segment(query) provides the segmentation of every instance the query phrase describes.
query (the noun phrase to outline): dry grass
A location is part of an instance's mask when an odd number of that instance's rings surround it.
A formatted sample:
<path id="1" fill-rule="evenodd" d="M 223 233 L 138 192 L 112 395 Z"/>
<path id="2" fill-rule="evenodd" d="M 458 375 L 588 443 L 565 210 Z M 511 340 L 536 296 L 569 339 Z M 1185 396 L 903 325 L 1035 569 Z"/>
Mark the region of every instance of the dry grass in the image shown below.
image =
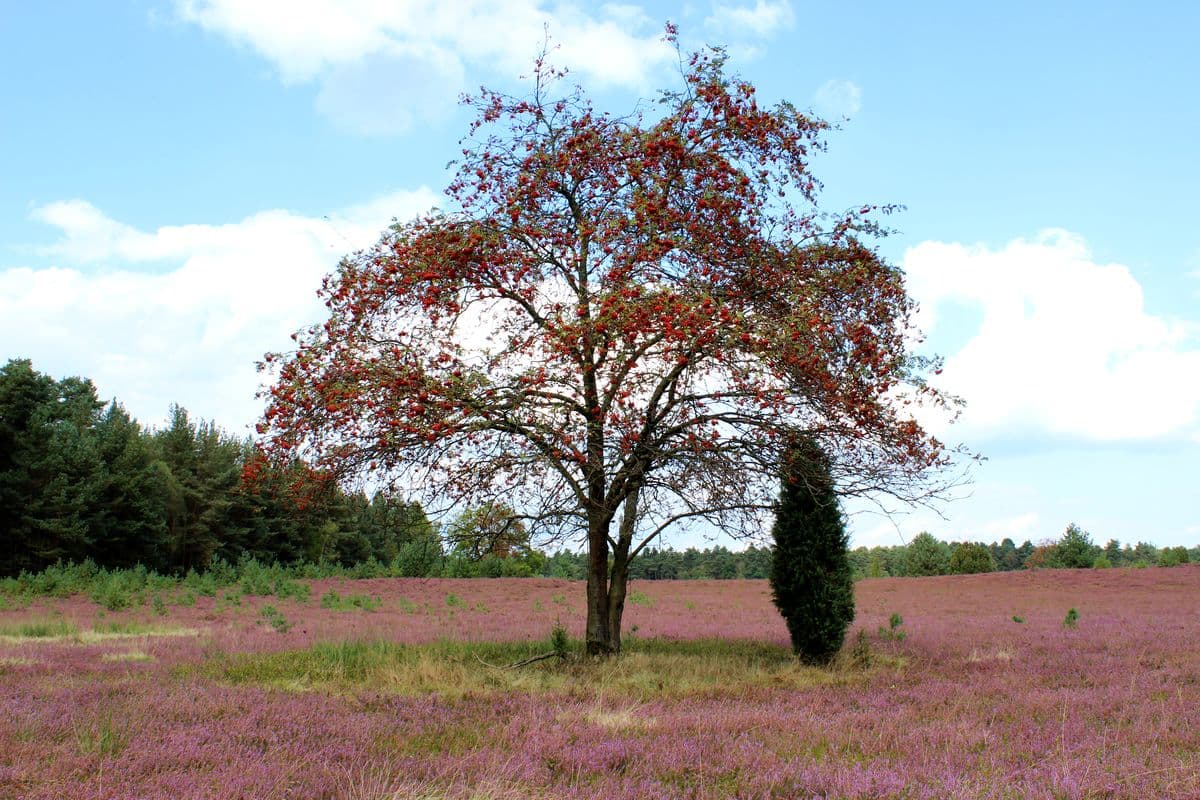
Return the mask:
<path id="1" fill-rule="evenodd" d="M 199 634 L 199 629 L 162 625 L 152 625 L 134 622 L 99 624 L 88 630 L 82 630 L 73 622 L 60 618 L 34 619 L 0 626 L 0 644 L 21 644 L 34 642 L 88 644 L 114 640 L 145 637 L 184 636 L 194 636 Z"/>
<path id="2" fill-rule="evenodd" d="M 498 693 L 578 693 L 647 699 L 741 692 L 754 689 L 798 689 L 863 682 L 866 673 L 843 662 L 824 669 L 800 664 L 785 647 L 755 642 L 715 640 L 686 641 L 638 640 L 620 656 L 600 661 L 576 657 L 565 660 L 550 659 L 516 668 L 506 666 L 536 654 L 545 647 L 535 643 L 482 643 L 440 642 L 432 644 L 407 645 L 383 641 L 320 643 L 300 650 L 213 656 L 200 670 L 207 675 L 236 684 L 257 684 L 290 691 L 316 691 L 333 694 L 353 694 L 366 690 L 407 696 L 436 693 L 445 698 Z M 606 726 L 626 724 L 619 716 L 595 721 Z"/>
<path id="3" fill-rule="evenodd" d="M 105 653 L 101 656 L 101 660 L 105 662 L 150 662 L 154 661 L 154 657 L 141 650 L 132 650 L 119 652 Z"/>

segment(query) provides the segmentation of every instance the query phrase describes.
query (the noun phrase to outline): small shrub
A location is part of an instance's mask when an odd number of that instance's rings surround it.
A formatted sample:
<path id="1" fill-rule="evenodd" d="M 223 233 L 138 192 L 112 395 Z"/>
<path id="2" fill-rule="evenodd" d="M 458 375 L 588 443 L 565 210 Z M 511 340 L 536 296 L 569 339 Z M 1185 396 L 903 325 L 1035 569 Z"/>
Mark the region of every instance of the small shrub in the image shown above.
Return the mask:
<path id="1" fill-rule="evenodd" d="M 653 601 L 645 594 L 636 590 L 631 592 L 630 593 L 628 599 L 631 604 L 647 607 L 651 607 L 653 605 Z"/>
<path id="2" fill-rule="evenodd" d="M 1079 615 L 1076 609 L 1072 607 L 1067 612 L 1063 621 L 1063 627 L 1069 629 L 1073 629 L 1077 627 L 1078 623 Z"/>
<path id="3" fill-rule="evenodd" d="M 892 613 L 889 619 L 889 623 L 887 628 L 880 626 L 878 630 L 880 638 L 889 640 L 902 641 L 906 638 L 906 632 L 900 628 L 903 624 L 903 617 L 898 613 Z"/>
<path id="4" fill-rule="evenodd" d="M 1024 618 L 1018 615 L 1013 615 L 1011 619 L 1014 623 L 1022 624 L 1025 622 Z"/>
<path id="5" fill-rule="evenodd" d="M 867 634 L 864 629 L 859 629 L 850 652 L 850 663 L 853 668 L 863 670 L 870 668 L 873 664 L 874 658 Z"/>
<path id="6" fill-rule="evenodd" d="M 95 586 L 90 594 L 91 599 L 99 605 L 109 611 L 118 611 L 128 609 L 134 605 L 134 596 L 119 576 L 114 574 L 104 581 Z"/>
<path id="7" fill-rule="evenodd" d="M 159 616 L 165 616 L 168 614 L 165 602 L 160 593 L 154 593 L 152 601 L 152 608 L 155 614 Z"/>
<path id="8" fill-rule="evenodd" d="M 311 595 L 311 589 L 309 585 L 281 576 L 276 579 L 274 585 L 274 594 L 279 600 L 294 599 L 300 602 L 308 602 Z"/>
<path id="9" fill-rule="evenodd" d="M 1111 561 L 1105 556 L 1101 555 L 1094 560 L 1092 565 L 1094 569 L 1108 569 L 1112 567 Z"/>
<path id="10" fill-rule="evenodd" d="M 454 593 L 448 593 L 445 597 L 445 603 L 448 608 L 466 608 L 466 603 Z"/>
<path id="11" fill-rule="evenodd" d="M 567 631 L 560 621 L 557 620 L 551 631 L 549 638 L 549 645 L 551 649 L 558 658 L 563 659 L 567 658 L 570 654 L 570 643 Z"/>
<path id="12" fill-rule="evenodd" d="M 267 596 L 272 594 L 274 589 L 268 570 L 252 560 L 242 562 L 240 566 L 242 574 L 239 586 L 242 594 L 249 596 Z"/>
<path id="13" fill-rule="evenodd" d="M 260 613 L 273 629 L 280 633 L 287 633 L 293 626 L 280 611 L 271 605 L 266 605 L 261 609 Z"/>

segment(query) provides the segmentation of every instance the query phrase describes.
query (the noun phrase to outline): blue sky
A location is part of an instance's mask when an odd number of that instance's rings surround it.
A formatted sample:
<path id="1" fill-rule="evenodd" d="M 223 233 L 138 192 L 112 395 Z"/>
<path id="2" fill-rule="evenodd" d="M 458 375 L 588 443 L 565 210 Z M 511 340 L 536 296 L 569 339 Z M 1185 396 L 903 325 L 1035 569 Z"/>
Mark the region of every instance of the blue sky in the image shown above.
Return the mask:
<path id="1" fill-rule="evenodd" d="M 546 24 L 561 48 L 555 56 L 604 106 L 621 111 L 672 82 L 670 56 L 658 41 L 663 20 L 678 22 L 685 45 L 727 44 L 733 69 L 755 83 L 766 99 L 787 99 L 843 122 L 814 166 L 830 210 L 868 202 L 905 204 L 881 250 L 907 270 L 931 349 L 947 358 L 941 385 L 968 400 L 962 421 L 939 432 L 987 456 L 967 496 L 931 513 L 851 516 L 855 544 L 900 543 L 924 528 L 947 539 L 1051 539 L 1075 521 L 1099 540 L 1200 544 L 1200 241 L 1194 188 L 1200 186 L 1199 7 L 1189 3 L 805 3 L 774 0 L 592 4 L 513 0 L 454 3 L 353 0 L 5 3 L 0 9 L 0 359 L 28 357 L 45 373 L 88 375 L 144 422 L 159 423 L 173 401 L 236 432 L 248 430 L 260 410 L 254 360 L 287 344 L 290 331 L 322 317 L 313 291 L 342 254 L 370 243 L 393 216 L 405 217 L 437 203 L 468 118 L 454 99 L 481 84 L 518 92 Z"/>

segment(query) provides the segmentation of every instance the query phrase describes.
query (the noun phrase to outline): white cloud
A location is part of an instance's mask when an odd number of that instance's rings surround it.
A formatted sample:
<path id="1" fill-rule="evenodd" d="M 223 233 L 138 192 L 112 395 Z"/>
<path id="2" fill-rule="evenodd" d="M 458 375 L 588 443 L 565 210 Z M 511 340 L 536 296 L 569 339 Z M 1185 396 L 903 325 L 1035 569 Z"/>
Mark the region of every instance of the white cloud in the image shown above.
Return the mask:
<path id="1" fill-rule="evenodd" d="M 431 119 L 447 111 L 464 89 L 463 66 L 453 54 L 439 48 L 422 48 L 398 45 L 332 67 L 323 80 L 316 99 L 316 109 L 341 127 L 368 135 L 389 135 L 409 130 L 416 118 Z"/>
<path id="2" fill-rule="evenodd" d="M 853 117 L 862 109 L 862 89 L 852 81 L 831 79 L 823 84 L 814 95 L 814 108 L 822 117 L 837 119 Z"/>
<path id="3" fill-rule="evenodd" d="M 752 6 L 719 2 L 713 4 L 712 12 L 704 24 L 711 29 L 730 34 L 748 34 L 760 37 L 769 37 L 794 24 L 794 14 L 789 0 L 756 0 Z"/>
<path id="4" fill-rule="evenodd" d="M 542 0 L 470 0 L 453 4 L 428 0 L 239 0 L 179 0 L 178 13 L 185 20 L 251 48 L 274 65 L 285 83 L 319 82 L 318 109 L 366 133 L 397 133 L 416 119 L 439 114 L 456 101 L 463 84 L 466 65 L 479 64 L 503 81 L 529 72 L 547 31 L 558 48 L 551 60 L 599 83 L 645 90 L 654 69 L 672 62 L 673 52 L 661 39 L 659 27 L 636 5 L 606 4 L 593 13 L 588 6 L 564 2 L 545 7 Z"/>
<path id="5" fill-rule="evenodd" d="M 163 419 L 170 403 L 179 402 L 196 415 L 213 419 L 232 430 L 253 422 L 262 410 L 254 395 L 259 381 L 254 365 L 267 350 L 287 348 L 291 331 L 324 317 L 314 291 L 344 253 L 371 244 L 393 217 L 405 218 L 434 206 L 436 195 L 425 189 L 396 193 L 319 219 L 280 210 L 264 211 L 233 224 L 169 226 L 144 232 L 109 218 L 83 200 L 54 203 L 35 210 L 34 217 L 62 230 L 62 240 L 48 250 L 62 264 L 46 269 L 14 268 L 0 270 L 0 341 L 18 343 L 6 357 L 32 357 L 35 368 L 54 375 L 79 374 L 95 379 L 103 398 L 116 395 L 134 415 L 146 422 Z M 167 271 L 150 271 L 137 264 L 166 262 Z M 104 263 L 102 272 L 87 266 Z"/>
<path id="6" fill-rule="evenodd" d="M 949 355 L 939 385 L 968 401 L 956 439 L 1023 432 L 1100 441 L 1123 441 L 1195 436 L 1200 426 L 1200 321 L 1180 321 L 1152 315 L 1145 309 L 1141 286 L 1124 265 L 1096 263 L 1082 238 L 1061 230 L 1047 230 L 1031 241 L 1019 238 L 999 250 L 929 241 L 909 250 L 903 259 L 911 291 L 923 308 L 917 322 L 927 332 L 937 328 L 939 308 L 945 303 L 970 304 L 980 310 L 981 321 L 960 351 Z"/>

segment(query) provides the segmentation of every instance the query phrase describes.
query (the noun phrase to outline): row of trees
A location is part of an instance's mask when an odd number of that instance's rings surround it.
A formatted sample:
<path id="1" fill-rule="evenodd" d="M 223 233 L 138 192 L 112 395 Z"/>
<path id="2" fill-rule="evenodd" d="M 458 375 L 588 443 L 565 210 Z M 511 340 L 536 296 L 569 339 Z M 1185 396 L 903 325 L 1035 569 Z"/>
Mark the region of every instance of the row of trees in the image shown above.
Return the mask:
<path id="1" fill-rule="evenodd" d="M 393 495 L 346 492 L 297 461 L 285 469 L 263 458 L 250 441 L 231 436 L 209 422 L 194 422 L 182 407 L 172 409 L 169 425 L 159 430 L 146 430 L 115 401 L 102 404 L 91 381 L 73 376 L 58 380 L 36 371 L 28 360 L 11 360 L 0 371 L 0 575 L 38 570 L 52 563 L 88 560 L 109 568 L 142 565 L 161 572 L 201 571 L 217 557 L 231 563 L 250 556 L 261 562 L 357 564 L 376 560 L 392 574 L 471 576 L 534 575 L 581 579 L 587 575 L 587 555 L 566 550 L 549 555 L 532 548 L 526 525 L 501 503 L 472 507 L 442 528 L 430 523 L 421 506 Z M 1200 560 L 1200 549 L 1157 548 L 1149 543 L 1096 545 L 1087 533 L 1072 524 L 1057 543 L 946 543 L 924 532 L 906 546 L 858 548 L 848 554 L 855 577 L 914 576 L 1057 567 L 1167 565 Z M 647 548 L 627 565 L 632 580 L 766 578 L 771 572 L 771 548 L 754 546 L 738 551 L 717 545 L 706 549 Z"/>
<path id="2" fill-rule="evenodd" d="M 249 441 L 229 436 L 212 423 L 192 421 L 184 408 L 173 407 L 168 425 L 160 430 L 146 430 L 115 401 L 103 404 L 90 380 L 74 377 L 58 380 L 36 371 L 29 360 L 10 360 L 0 371 L 0 576 L 39 570 L 54 563 L 90 560 L 107 568 L 141 565 L 160 572 L 202 571 L 218 557 L 232 563 L 249 556 L 264 563 L 329 562 L 351 564 L 372 559 L 387 563 L 399 560 L 414 574 L 424 574 L 442 555 L 441 540 L 419 506 L 387 494 L 348 493 L 299 462 L 283 467 L 268 462 Z"/>
<path id="3" fill-rule="evenodd" d="M 1132 546 L 1111 538 L 1103 547 L 1094 543 L 1088 532 L 1071 523 L 1059 540 L 1035 545 L 1027 540 L 1018 547 L 1010 537 L 989 545 L 978 542 L 944 542 L 927 533 L 918 534 L 907 546 L 857 548 L 849 553 L 852 567 L 857 577 L 920 576 L 1006 571 L 1037 568 L 1068 568 L 1169 566 L 1200 561 L 1200 547 L 1189 549 L 1181 546 L 1162 548 L 1141 541 Z"/>

